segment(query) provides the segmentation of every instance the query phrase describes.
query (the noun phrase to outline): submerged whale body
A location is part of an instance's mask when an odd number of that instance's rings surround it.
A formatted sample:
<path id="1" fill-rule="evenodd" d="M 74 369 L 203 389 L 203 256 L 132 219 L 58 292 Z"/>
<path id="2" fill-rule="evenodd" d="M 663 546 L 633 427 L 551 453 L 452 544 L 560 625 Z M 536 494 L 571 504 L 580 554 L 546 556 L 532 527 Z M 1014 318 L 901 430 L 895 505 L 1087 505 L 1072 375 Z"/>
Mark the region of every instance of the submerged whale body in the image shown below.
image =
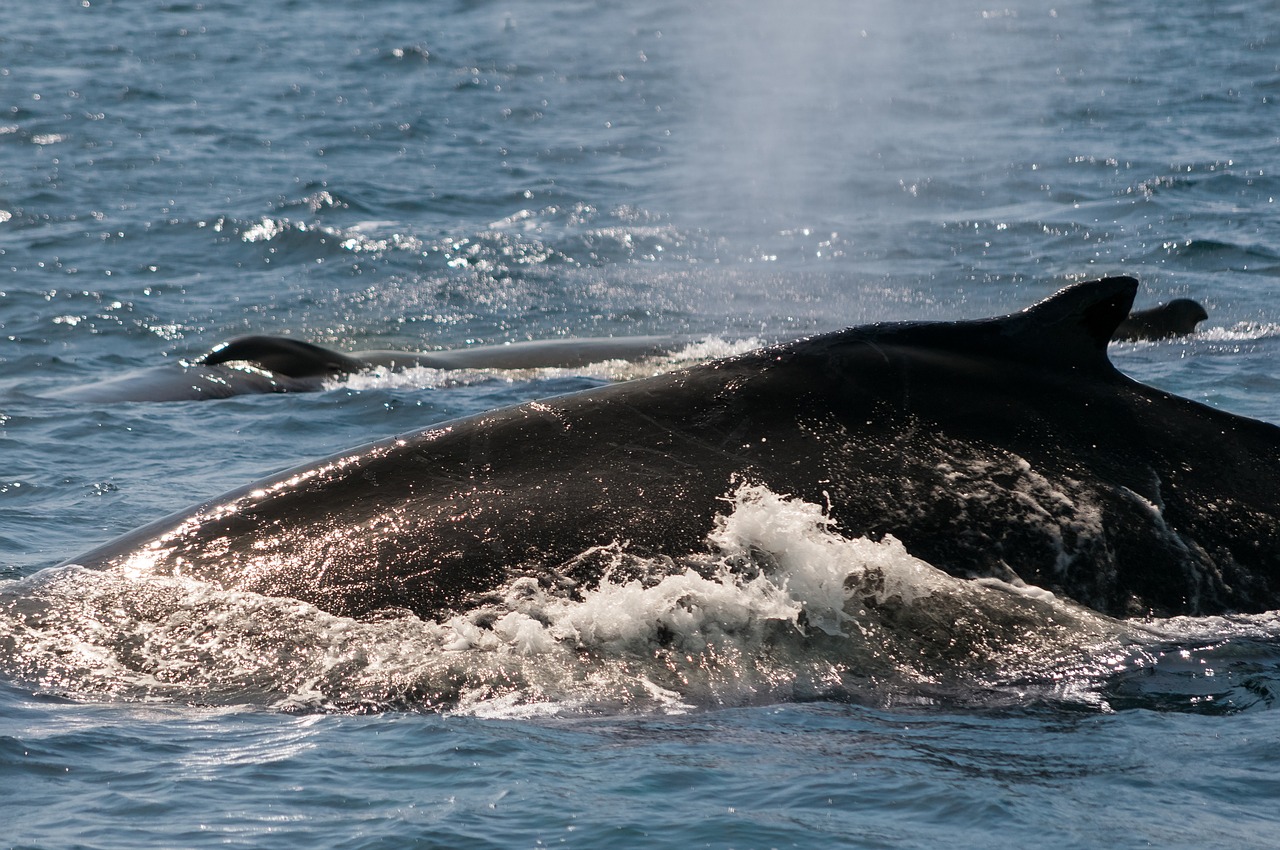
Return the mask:
<path id="1" fill-rule="evenodd" d="M 611 360 L 634 361 L 671 353 L 690 342 L 688 338 L 652 336 L 550 339 L 419 352 L 383 350 L 343 353 L 306 341 L 279 335 L 250 335 L 223 342 L 193 362 L 137 370 L 89 385 L 56 391 L 53 396 L 83 402 L 154 402 L 217 399 L 252 394 L 313 392 L 324 389 L 325 381 L 377 368 L 395 371 L 418 367 L 444 370 L 576 368 Z M 1177 299 L 1152 309 L 1132 312 L 1113 332 L 1113 340 L 1153 340 L 1193 333 L 1198 322 L 1208 317 L 1202 306 L 1191 299 Z"/>
<path id="2" fill-rule="evenodd" d="M 336 614 L 362 616 L 406 608 L 427 619 L 463 610 L 522 575 L 570 592 L 599 578 L 584 555 L 601 546 L 674 559 L 700 552 L 728 493 L 746 482 L 824 506 L 836 530 L 848 536 L 898 537 L 909 552 L 954 575 L 1027 582 L 1116 616 L 1251 612 L 1280 607 L 1280 429 L 1168 394 L 1122 376 L 1107 359 L 1106 345 L 1130 307 L 1138 284 L 1132 278 L 1111 278 L 1073 285 L 1021 313 L 978 321 L 870 325 L 780 345 L 675 372 L 494 411 L 378 442 L 275 476 L 139 530 L 73 562 L 193 576 L 231 588 L 305 600 Z"/>
<path id="3" fill-rule="evenodd" d="M 653 336 L 549 339 L 423 352 L 397 351 L 370 351 L 347 354 L 288 337 L 262 335 L 237 338 L 219 345 L 193 363 L 144 369 L 86 386 L 75 387 L 53 394 L 58 397 L 87 402 L 174 401 L 213 399 L 250 394 L 312 392 L 321 390 L 326 380 L 377 368 L 395 371 L 417 367 L 447 370 L 577 368 L 612 360 L 639 360 L 672 352 L 689 343 L 689 339 Z"/>
<path id="4" fill-rule="evenodd" d="M 219 345 L 198 362 L 205 366 L 242 362 L 295 379 L 344 375 L 379 367 L 395 370 L 416 367 L 439 369 L 509 369 L 574 368 L 611 360 L 633 360 L 668 353 L 689 341 L 681 338 L 653 336 L 549 339 L 424 352 L 384 350 L 342 354 L 311 343 L 278 336 L 246 336 Z"/>

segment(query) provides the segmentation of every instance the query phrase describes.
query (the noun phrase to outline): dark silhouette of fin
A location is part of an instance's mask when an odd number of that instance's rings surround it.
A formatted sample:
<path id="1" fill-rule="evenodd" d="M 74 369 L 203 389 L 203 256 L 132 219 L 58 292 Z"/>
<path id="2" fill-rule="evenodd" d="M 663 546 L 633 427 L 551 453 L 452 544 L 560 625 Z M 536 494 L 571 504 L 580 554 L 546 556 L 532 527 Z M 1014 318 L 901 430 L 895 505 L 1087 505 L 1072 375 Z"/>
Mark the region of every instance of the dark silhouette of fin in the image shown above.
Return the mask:
<path id="1" fill-rule="evenodd" d="M 1130 277 L 1111 277 L 1073 285 L 1013 316 L 1021 325 L 1019 332 L 1032 334 L 1039 338 L 1041 344 L 1053 344 L 1070 349 L 1079 347 L 1094 352 L 1104 352 L 1116 329 L 1129 314 L 1139 281 Z"/>
<path id="2" fill-rule="evenodd" d="M 1139 283 L 1131 277 L 1112 277 L 1072 285 L 1020 312 L 992 318 L 969 321 L 889 324 L 852 329 L 845 334 L 849 342 L 879 345 L 901 345 L 953 352 L 963 355 L 980 355 L 1071 371 L 1115 372 L 1107 356 L 1107 346 L 1117 328 L 1128 315 Z"/>
<path id="3" fill-rule="evenodd" d="M 257 335 L 237 338 L 219 345 L 197 363 L 204 365 L 214 365 L 230 362 L 246 362 L 272 372 L 295 378 L 300 378 L 351 373 L 367 368 L 367 364 L 360 360 L 310 343 L 285 337 Z"/>
<path id="4" fill-rule="evenodd" d="M 1118 327 L 1113 338 L 1126 341 L 1162 339 L 1194 333 L 1199 322 L 1208 319 L 1208 314 L 1202 305 L 1192 299 L 1180 298 L 1150 309 L 1132 312 Z"/>

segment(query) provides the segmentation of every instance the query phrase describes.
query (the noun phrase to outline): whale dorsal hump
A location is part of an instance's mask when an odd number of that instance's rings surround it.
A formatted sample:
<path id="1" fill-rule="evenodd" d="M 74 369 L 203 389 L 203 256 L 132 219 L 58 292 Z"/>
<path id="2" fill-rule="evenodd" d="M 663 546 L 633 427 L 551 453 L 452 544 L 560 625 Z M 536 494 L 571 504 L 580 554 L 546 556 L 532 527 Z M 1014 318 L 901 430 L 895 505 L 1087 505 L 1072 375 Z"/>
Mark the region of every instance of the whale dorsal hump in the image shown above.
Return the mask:
<path id="1" fill-rule="evenodd" d="M 1130 277 L 1109 277 L 1069 286 L 1021 312 L 989 321 L 999 326 L 998 336 L 1022 359 L 1068 368 L 1112 368 L 1107 355 L 1107 347 L 1117 329 L 1129 314 L 1138 286 L 1137 280 Z"/>
<path id="2" fill-rule="evenodd" d="M 1115 372 L 1107 356 L 1107 347 L 1117 328 L 1129 313 L 1139 283 L 1131 277 L 1111 277 L 1071 285 L 1040 302 L 1017 313 L 986 319 L 950 322 L 924 322 L 882 325 L 851 329 L 844 337 L 847 341 L 928 349 L 954 356 L 979 356 L 1055 370 Z"/>
<path id="3" fill-rule="evenodd" d="M 267 370 L 293 378 L 301 378 L 341 374 L 358 371 L 365 367 L 364 363 L 346 355 L 306 342 L 278 336 L 245 336 L 220 344 L 197 362 L 203 365 L 214 365 L 230 362 L 246 362 Z"/>

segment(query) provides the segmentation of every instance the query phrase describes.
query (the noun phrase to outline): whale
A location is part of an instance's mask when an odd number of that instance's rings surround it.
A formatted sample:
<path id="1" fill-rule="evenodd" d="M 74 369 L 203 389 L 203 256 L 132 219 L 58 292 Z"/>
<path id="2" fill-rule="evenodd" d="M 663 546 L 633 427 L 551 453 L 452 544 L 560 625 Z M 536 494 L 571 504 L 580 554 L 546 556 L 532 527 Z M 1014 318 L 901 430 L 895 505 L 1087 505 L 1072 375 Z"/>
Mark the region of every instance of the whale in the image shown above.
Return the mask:
<path id="1" fill-rule="evenodd" d="M 208 367 L 231 363 L 245 363 L 292 378 L 330 377 L 379 368 L 398 370 L 417 367 L 447 370 L 472 369 L 499 369 L 576 368 L 611 360 L 634 360 L 666 354 L 692 341 L 686 337 L 640 336 L 589 338 L 557 338 L 421 352 L 378 350 L 344 354 L 304 341 L 282 336 L 254 335 L 234 339 L 216 346 L 197 363 Z"/>
<path id="2" fill-rule="evenodd" d="M 50 396 L 78 402 L 157 402 L 220 399 L 249 394 L 316 392 L 324 388 L 327 381 L 378 368 L 394 372 L 414 368 L 449 370 L 511 370 L 561 368 L 572 369 L 613 360 L 638 361 L 675 352 L 695 341 L 690 337 L 641 336 L 545 339 L 421 352 L 380 350 L 346 353 L 283 335 L 248 335 L 223 342 L 191 362 L 140 369 L 90 384 L 53 391 Z"/>
<path id="3" fill-rule="evenodd" d="M 412 368 L 449 370 L 577 368 L 612 360 L 636 361 L 668 354 L 694 341 L 686 336 L 633 336 L 598 338 L 559 338 L 426 351 L 376 350 L 345 353 L 286 335 L 246 335 L 220 343 L 194 361 L 134 370 L 90 384 L 56 390 L 48 395 L 77 402 L 163 402 L 220 399 L 243 395 L 317 392 L 329 381 L 379 368 L 394 372 Z M 1190 299 L 1176 299 L 1166 304 L 1132 313 L 1118 325 L 1112 336 L 1115 341 L 1155 340 L 1193 333 L 1198 322 L 1208 318 L 1203 306 Z"/>
<path id="4" fill-rule="evenodd" d="M 400 612 L 436 619 L 467 611 L 521 577 L 571 595 L 601 580 L 601 563 L 587 554 L 612 548 L 665 564 L 706 554 L 708 536 L 735 489 L 750 484 L 822 506 L 834 532 L 851 537 L 896 538 L 913 555 L 954 576 L 1038 588 L 1117 618 L 1267 611 L 1280 606 L 1280 428 L 1161 391 L 1125 376 L 1108 360 L 1107 343 L 1130 310 L 1139 282 L 1128 276 L 1073 284 L 1023 311 L 984 320 L 873 324 L 771 346 L 683 369 L 437 423 L 284 471 L 153 523 L 65 563 L 187 577 L 225 588 L 300 600 L 337 615 L 361 618 Z"/>
<path id="5" fill-rule="evenodd" d="M 1159 340 L 1188 335 L 1194 333 L 1199 322 L 1208 319 L 1208 313 L 1201 304 L 1191 299 L 1179 298 L 1149 309 L 1132 311 L 1128 317 L 1120 323 L 1112 337 L 1119 341 Z"/>

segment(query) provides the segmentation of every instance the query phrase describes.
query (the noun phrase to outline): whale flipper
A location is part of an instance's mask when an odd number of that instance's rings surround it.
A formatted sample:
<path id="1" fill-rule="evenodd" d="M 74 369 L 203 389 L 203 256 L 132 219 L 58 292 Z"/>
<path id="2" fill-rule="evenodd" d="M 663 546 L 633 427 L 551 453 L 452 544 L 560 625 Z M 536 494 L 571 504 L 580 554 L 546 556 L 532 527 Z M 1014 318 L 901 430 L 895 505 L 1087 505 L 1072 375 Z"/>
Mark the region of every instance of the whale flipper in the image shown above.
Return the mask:
<path id="1" fill-rule="evenodd" d="M 292 378 L 301 378 L 354 373 L 368 367 L 365 362 L 311 343 L 280 336 L 254 335 L 234 339 L 214 347 L 212 351 L 197 362 L 201 365 L 211 366 L 229 362 L 246 362 L 266 370 Z"/>

